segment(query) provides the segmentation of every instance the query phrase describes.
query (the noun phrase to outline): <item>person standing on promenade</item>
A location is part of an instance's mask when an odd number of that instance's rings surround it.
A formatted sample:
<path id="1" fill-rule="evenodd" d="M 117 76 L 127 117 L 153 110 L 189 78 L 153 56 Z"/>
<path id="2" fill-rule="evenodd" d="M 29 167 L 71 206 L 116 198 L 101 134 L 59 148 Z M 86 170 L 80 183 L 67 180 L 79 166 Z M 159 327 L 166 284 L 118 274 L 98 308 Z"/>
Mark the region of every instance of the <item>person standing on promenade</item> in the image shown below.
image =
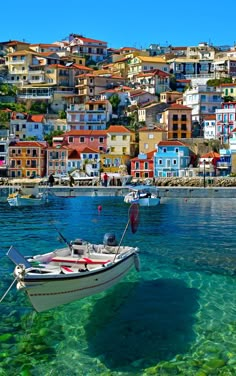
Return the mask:
<path id="1" fill-rule="evenodd" d="M 71 174 L 69 177 L 69 183 L 70 187 L 73 187 L 75 182 L 73 177 Z"/>
<path id="2" fill-rule="evenodd" d="M 53 174 L 50 174 L 49 179 L 48 177 L 49 186 L 52 187 L 53 187 L 53 185 L 55 180 Z"/>
<path id="3" fill-rule="evenodd" d="M 106 173 L 106 171 L 103 177 L 104 186 L 107 187 L 108 181 L 108 175 Z"/>

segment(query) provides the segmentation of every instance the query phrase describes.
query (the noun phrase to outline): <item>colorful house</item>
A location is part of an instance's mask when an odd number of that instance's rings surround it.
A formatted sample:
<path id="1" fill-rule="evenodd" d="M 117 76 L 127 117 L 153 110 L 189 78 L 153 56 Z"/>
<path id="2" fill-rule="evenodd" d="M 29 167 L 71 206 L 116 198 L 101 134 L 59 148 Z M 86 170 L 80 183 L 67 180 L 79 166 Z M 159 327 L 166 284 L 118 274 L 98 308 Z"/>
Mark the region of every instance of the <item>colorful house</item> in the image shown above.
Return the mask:
<path id="1" fill-rule="evenodd" d="M 153 169 L 154 171 L 153 165 L 154 167 L 154 159 L 153 157 L 156 150 L 154 150 L 150 152 L 145 154 L 146 153 L 139 153 L 139 155 L 131 160 L 131 174 L 133 178 L 138 178 L 136 179 L 143 180 L 149 178 L 153 179 L 154 173 Z"/>
<path id="2" fill-rule="evenodd" d="M 55 145 L 57 146 L 48 147 L 46 150 L 46 176 L 48 176 L 51 174 L 59 175 L 61 174 L 65 174 L 68 172 L 67 167 L 68 159 L 69 149 L 67 146 L 61 145 Z"/>
<path id="3" fill-rule="evenodd" d="M 16 178 L 25 178 L 33 176 L 38 176 L 43 177 L 45 174 L 45 165 L 46 143 L 42 143 L 34 141 L 12 141 L 9 146 L 9 177 Z"/>
<path id="4" fill-rule="evenodd" d="M 84 147 L 88 147 L 101 153 L 106 153 L 107 151 L 107 131 L 105 130 L 72 130 L 70 131 L 65 133 L 64 136 L 64 144 L 69 146 L 70 149 L 76 149 L 80 150 L 84 148 Z"/>
<path id="5" fill-rule="evenodd" d="M 157 150 L 154 154 L 154 177 L 178 177 L 187 176 L 189 173 L 189 169 L 191 161 L 191 153 L 189 148 L 181 142 L 173 140 L 174 141 L 163 141 L 159 142 Z"/>
<path id="6" fill-rule="evenodd" d="M 199 175 L 202 176 L 216 176 L 217 172 L 217 164 L 219 163 L 220 159 L 220 154 L 216 152 L 211 151 L 211 152 L 201 155 L 201 158 L 200 156 L 198 164 L 199 170 Z"/>

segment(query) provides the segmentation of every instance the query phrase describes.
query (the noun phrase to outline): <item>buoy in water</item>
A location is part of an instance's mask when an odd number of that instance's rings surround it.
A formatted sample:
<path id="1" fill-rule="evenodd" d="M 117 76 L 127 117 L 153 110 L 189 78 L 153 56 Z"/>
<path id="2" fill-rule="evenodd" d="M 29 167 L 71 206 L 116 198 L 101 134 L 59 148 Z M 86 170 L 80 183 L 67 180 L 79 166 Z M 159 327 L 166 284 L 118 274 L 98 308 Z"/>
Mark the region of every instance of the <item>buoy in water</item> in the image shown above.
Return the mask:
<path id="1" fill-rule="evenodd" d="M 98 209 L 99 212 L 102 211 L 102 206 L 100 205 L 99 204 Z"/>

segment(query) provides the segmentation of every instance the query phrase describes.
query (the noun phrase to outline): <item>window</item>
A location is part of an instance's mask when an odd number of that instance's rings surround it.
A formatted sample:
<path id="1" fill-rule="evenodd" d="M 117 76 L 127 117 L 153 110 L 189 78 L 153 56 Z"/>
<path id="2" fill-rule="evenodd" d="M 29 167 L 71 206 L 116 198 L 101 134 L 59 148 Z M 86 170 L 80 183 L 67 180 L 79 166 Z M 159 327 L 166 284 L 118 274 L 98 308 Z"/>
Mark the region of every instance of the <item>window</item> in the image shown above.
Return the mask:
<path id="1" fill-rule="evenodd" d="M 153 139 L 154 137 L 154 135 L 153 134 L 149 134 L 148 137 L 149 139 Z"/>
<path id="2" fill-rule="evenodd" d="M 186 138 L 186 133 L 181 133 L 181 138 Z"/>
<path id="3" fill-rule="evenodd" d="M 68 139 L 69 144 L 70 143 L 73 143 L 74 142 L 74 138 L 70 136 Z"/>
<path id="4" fill-rule="evenodd" d="M 99 137 L 99 143 L 104 143 L 104 138 L 103 137 Z"/>
<path id="5" fill-rule="evenodd" d="M 148 149 L 148 144 L 146 142 L 144 145 L 144 149 Z"/>
<path id="6" fill-rule="evenodd" d="M 178 134 L 174 132 L 173 134 L 173 138 L 178 138 Z"/>
<path id="7" fill-rule="evenodd" d="M 115 141 L 116 140 L 116 136 L 114 135 L 112 135 L 111 138 L 112 141 Z"/>
<path id="8" fill-rule="evenodd" d="M 140 163 L 141 162 L 137 161 L 135 163 L 135 169 L 140 169 Z"/>
<path id="9" fill-rule="evenodd" d="M 176 147 L 175 152 L 178 153 L 179 151 L 178 147 L 177 149 Z"/>
<path id="10" fill-rule="evenodd" d="M 173 161 L 173 165 L 177 165 L 177 160 L 175 159 L 173 159 L 172 163 Z"/>
<path id="11" fill-rule="evenodd" d="M 174 121 L 178 121 L 178 115 L 174 114 L 173 115 L 172 120 Z"/>
<path id="12" fill-rule="evenodd" d="M 173 124 L 173 130 L 176 131 L 178 130 L 178 124 Z"/>
<path id="13" fill-rule="evenodd" d="M 186 121 L 187 120 L 187 116 L 183 114 L 182 113 L 181 118 L 182 121 Z"/>
<path id="14" fill-rule="evenodd" d="M 162 159 L 159 159 L 158 162 L 159 165 L 162 165 L 163 163 Z"/>
<path id="15" fill-rule="evenodd" d="M 94 137 L 90 137 L 90 142 L 93 142 L 94 141 Z"/>
<path id="16" fill-rule="evenodd" d="M 123 140 L 127 140 L 127 135 L 123 135 L 122 138 Z"/>
<path id="17" fill-rule="evenodd" d="M 149 164 L 150 163 L 146 162 L 144 164 L 144 169 L 147 170 L 149 168 Z"/>
<path id="18" fill-rule="evenodd" d="M 85 138 L 84 137 L 80 137 L 79 139 L 80 143 L 84 143 L 85 142 Z"/>

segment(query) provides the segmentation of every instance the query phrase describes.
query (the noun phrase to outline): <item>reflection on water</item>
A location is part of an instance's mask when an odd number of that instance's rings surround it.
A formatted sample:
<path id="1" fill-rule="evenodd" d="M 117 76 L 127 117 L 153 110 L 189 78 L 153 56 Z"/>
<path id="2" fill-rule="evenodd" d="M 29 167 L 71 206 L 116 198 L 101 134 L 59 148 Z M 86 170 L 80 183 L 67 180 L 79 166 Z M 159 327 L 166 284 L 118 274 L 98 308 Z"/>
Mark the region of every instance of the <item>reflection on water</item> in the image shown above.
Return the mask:
<path id="1" fill-rule="evenodd" d="M 140 227 L 135 235 L 128 230 L 123 243 L 140 247 L 141 272 L 132 271 L 118 284 L 106 292 L 39 314 L 34 312 L 25 295 L 13 288 L 0 305 L 1 319 L 0 344 L 0 374 L 7 375 L 21 374 L 42 376 L 49 375 L 71 376 L 84 375 L 173 375 L 198 375 L 236 374 L 236 338 L 235 301 L 236 281 L 234 276 L 236 268 L 235 244 L 236 240 L 236 223 L 233 216 L 236 211 L 236 199 L 201 200 L 191 199 L 166 199 L 156 208 L 140 208 Z M 101 243 L 105 232 L 115 232 L 117 239 L 121 239 L 128 219 L 128 209 L 121 197 L 97 197 L 60 198 L 47 207 L 27 208 L 11 208 L 4 202 L 0 202 L 1 253 L 0 286 L 2 296 L 12 281 L 13 264 L 6 258 L 5 253 L 12 244 L 26 255 L 49 251 L 60 245 L 56 228 L 68 239 L 79 238 Z"/>

